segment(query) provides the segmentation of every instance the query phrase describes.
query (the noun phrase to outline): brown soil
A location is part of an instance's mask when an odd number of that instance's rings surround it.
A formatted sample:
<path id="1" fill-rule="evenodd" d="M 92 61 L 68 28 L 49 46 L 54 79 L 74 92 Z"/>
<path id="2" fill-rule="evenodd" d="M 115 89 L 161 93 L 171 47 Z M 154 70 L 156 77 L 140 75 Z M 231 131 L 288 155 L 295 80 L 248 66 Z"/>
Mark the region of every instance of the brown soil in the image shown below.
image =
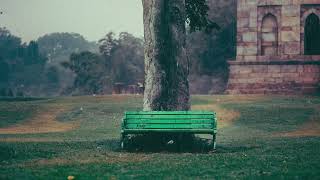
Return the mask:
<path id="1" fill-rule="evenodd" d="M 194 105 L 196 106 L 192 106 L 192 110 L 204 110 L 213 111 L 217 113 L 218 122 L 218 126 L 219 128 L 228 126 L 230 125 L 240 117 L 240 113 L 236 111 L 232 110 L 225 109 L 220 107 L 217 105 Z"/>
<path id="2" fill-rule="evenodd" d="M 308 122 L 307 122 L 301 126 L 298 130 L 290 132 L 280 134 L 280 136 L 287 137 L 307 137 L 316 136 L 320 136 L 320 121 L 318 120 L 312 120 Z"/>
<path id="3" fill-rule="evenodd" d="M 282 133 L 281 132 L 280 136 L 285 137 L 311 137 L 315 136 L 316 137 L 320 136 L 320 116 L 319 111 L 320 113 L 320 107 L 316 107 L 315 110 L 316 114 L 312 116 L 310 120 L 306 122 L 298 129 L 294 131 Z"/>
<path id="4" fill-rule="evenodd" d="M 72 130 L 78 127 L 79 126 L 79 122 L 78 121 L 74 122 L 60 122 L 56 120 L 56 117 L 61 113 L 67 109 L 65 108 L 60 107 L 58 108 L 52 108 L 48 111 L 40 113 L 36 115 L 32 118 L 28 120 L 23 123 L 19 124 L 9 127 L 4 128 L 0 128 L 0 134 L 31 134 L 44 133 L 59 132 L 63 132 Z"/>
<path id="5" fill-rule="evenodd" d="M 44 159 L 38 160 L 34 160 L 21 164 L 21 166 L 27 167 L 40 166 L 44 166 L 65 165 L 80 164 L 101 163 L 106 163 L 110 164 L 117 163 L 140 162 L 148 161 L 150 158 L 150 156 L 146 156 L 141 154 L 131 154 L 124 153 L 126 154 L 107 154 L 103 156 L 99 155 L 95 157 L 82 157 L 62 158 Z"/>
<path id="6" fill-rule="evenodd" d="M 45 138 L 37 138 L 21 137 L 4 137 L 0 139 L 0 142 L 59 142 L 63 141 L 63 139 L 55 138 L 50 138 L 52 137 L 48 138 L 44 137 Z"/>
<path id="7" fill-rule="evenodd" d="M 251 103 L 259 101 L 263 101 L 268 99 L 268 96 L 262 95 L 223 95 L 223 97 L 217 96 L 213 96 L 207 97 L 209 96 L 197 97 L 202 100 L 207 100 L 215 102 L 219 104 L 232 103 Z"/>

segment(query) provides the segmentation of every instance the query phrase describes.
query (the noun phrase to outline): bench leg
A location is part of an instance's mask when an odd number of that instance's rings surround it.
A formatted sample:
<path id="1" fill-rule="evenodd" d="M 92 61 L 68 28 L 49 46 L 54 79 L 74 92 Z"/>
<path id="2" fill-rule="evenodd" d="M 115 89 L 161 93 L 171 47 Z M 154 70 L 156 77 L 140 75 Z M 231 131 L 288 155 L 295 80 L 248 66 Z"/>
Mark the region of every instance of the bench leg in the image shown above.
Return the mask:
<path id="1" fill-rule="evenodd" d="M 178 147 L 178 151 L 181 152 L 183 151 L 183 134 L 179 134 L 178 137 L 178 142 L 177 143 Z"/>
<path id="2" fill-rule="evenodd" d="M 213 134 L 213 138 L 212 142 L 213 144 L 212 143 L 213 147 L 213 150 L 216 150 L 216 134 Z"/>
<path id="3" fill-rule="evenodd" d="M 120 146 L 122 150 L 125 150 L 126 146 L 126 143 L 125 145 L 126 142 L 126 138 L 125 140 L 126 136 L 124 133 L 121 133 L 120 142 Z"/>

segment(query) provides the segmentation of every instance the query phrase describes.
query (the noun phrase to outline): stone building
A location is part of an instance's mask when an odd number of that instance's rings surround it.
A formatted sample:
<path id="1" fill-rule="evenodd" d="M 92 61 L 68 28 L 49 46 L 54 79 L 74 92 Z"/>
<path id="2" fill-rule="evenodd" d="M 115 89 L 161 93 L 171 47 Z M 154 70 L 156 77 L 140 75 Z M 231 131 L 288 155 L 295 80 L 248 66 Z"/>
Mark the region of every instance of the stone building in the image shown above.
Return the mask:
<path id="1" fill-rule="evenodd" d="M 230 71 L 227 92 L 231 94 L 291 94 L 314 93 L 319 89 L 320 73 L 320 0 L 238 0 L 237 9 L 237 55 L 236 60 L 229 61 L 230 67 Z"/>

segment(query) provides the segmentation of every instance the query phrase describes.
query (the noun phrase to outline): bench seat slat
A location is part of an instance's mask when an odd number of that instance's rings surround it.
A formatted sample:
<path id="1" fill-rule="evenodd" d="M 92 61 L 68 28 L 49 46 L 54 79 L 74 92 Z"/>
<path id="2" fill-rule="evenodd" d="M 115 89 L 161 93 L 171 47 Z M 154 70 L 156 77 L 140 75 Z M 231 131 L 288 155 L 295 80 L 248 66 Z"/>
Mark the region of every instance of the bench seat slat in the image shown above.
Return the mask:
<path id="1" fill-rule="evenodd" d="M 208 134 L 215 133 L 218 131 L 215 129 L 126 129 L 122 130 L 126 133 L 135 134 L 145 133 L 156 132 L 173 133 L 191 133 L 204 134 Z"/>
<path id="2" fill-rule="evenodd" d="M 126 115 L 125 118 L 128 119 L 146 119 L 150 118 L 155 119 L 159 119 L 163 118 L 163 119 L 167 118 L 174 119 L 172 118 L 179 119 L 199 119 L 203 118 L 207 119 L 211 119 L 216 116 L 210 115 L 170 115 L 164 114 L 166 115 Z"/>
<path id="3" fill-rule="evenodd" d="M 155 111 L 147 112 L 141 111 L 139 112 L 126 112 L 123 121 L 122 127 L 122 131 L 126 133 L 137 132 L 135 133 L 144 132 L 179 132 L 206 133 L 215 133 L 217 125 L 216 118 L 216 113 L 212 112 L 202 111 Z"/>
<path id="4" fill-rule="evenodd" d="M 162 129 L 160 128 L 167 129 L 211 129 L 215 126 L 212 124 L 146 124 L 141 123 L 137 124 L 127 124 L 126 123 L 125 128 L 130 129 Z"/>
<path id="5" fill-rule="evenodd" d="M 127 112 L 124 114 L 129 115 L 152 115 L 150 114 L 159 115 L 176 115 L 174 114 L 179 115 L 212 115 L 216 114 L 214 112 L 200 111 L 149 111 L 151 112 L 145 111 L 141 111 L 139 112 Z"/>
<path id="6" fill-rule="evenodd" d="M 214 120 L 212 119 L 127 119 L 126 122 L 126 124 L 146 123 L 147 124 L 167 124 L 165 123 L 174 124 L 193 124 L 193 123 L 197 124 L 201 123 L 206 124 L 210 124 L 214 123 Z"/>

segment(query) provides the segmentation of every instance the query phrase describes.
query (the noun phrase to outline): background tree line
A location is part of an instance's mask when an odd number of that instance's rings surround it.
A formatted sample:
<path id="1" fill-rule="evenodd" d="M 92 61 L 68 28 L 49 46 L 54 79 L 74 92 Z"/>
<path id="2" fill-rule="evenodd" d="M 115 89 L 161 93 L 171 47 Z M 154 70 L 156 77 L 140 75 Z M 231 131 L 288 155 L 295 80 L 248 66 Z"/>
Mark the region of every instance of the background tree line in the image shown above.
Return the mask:
<path id="1" fill-rule="evenodd" d="M 84 37 L 79 34 L 73 33 L 52 33 L 39 38 L 38 40 L 27 43 L 22 43 L 20 38 L 11 34 L 6 28 L 0 28 L 0 96 L 7 95 L 47 96 L 70 95 L 99 94 L 104 94 L 111 93 L 113 84 L 119 82 L 129 85 L 144 81 L 143 39 L 124 32 L 117 35 L 111 32 L 97 42 L 89 42 Z M 231 59 L 235 56 L 236 34 L 236 4 L 235 0 L 215 0 L 207 2 L 210 8 L 209 17 L 221 27 L 219 31 L 215 30 L 211 32 L 205 31 L 189 32 L 187 36 L 187 49 L 191 64 L 190 74 L 190 89 L 191 93 L 222 93 L 226 85 L 228 74 L 227 60 Z"/>

